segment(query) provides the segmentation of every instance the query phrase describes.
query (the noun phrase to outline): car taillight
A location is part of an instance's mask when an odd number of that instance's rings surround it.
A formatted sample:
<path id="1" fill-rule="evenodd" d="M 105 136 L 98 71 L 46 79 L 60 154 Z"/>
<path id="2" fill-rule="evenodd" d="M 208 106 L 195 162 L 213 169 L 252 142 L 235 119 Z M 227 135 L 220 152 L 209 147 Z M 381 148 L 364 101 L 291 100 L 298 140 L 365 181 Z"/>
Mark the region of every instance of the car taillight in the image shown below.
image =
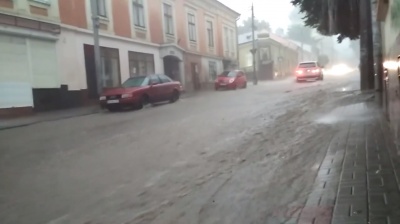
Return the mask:
<path id="1" fill-rule="evenodd" d="M 296 70 L 296 73 L 299 74 L 303 74 L 303 71 L 301 70 Z"/>

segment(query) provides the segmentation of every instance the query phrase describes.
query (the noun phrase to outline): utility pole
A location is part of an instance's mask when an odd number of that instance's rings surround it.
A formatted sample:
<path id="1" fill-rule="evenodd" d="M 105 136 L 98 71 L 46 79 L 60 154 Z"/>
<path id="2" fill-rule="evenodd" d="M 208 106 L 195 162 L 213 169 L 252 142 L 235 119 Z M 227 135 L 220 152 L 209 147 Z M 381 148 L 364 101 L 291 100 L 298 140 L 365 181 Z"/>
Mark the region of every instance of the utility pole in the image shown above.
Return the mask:
<path id="1" fill-rule="evenodd" d="M 256 53 L 257 51 L 255 41 L 255 29 L 254 18 L 255 20 L 254 11 L 254 5 L 252 2 L 252 8 L 251 6 L 252 14 L 252 48 L 251 52 L 253 57 L 253 84 L 256 85 L 257 85 L 258 81 L 257 77 L 256 60 Z"/>
<path id="2" fill-rule="evenodd" d="M 371 9 L 371 4 L 370 0 L 360 0 L 360 79 L 361 77 L 360 84 L 361 90 L 367 90 L 374 89 L 374 71 L 373 48 L 372 38 Z"/>
<path id="3" fill-rule="evenodd" d="M 382 103 L 383 79 L 383 64 L 382 45 L 381 28 L 380 24 L 377 20 L 377 4 L 378 4 L 377 0 L 371 0 L 372 24 L 373 41 L 375 66 L 374 65 L 375 71 L 375 90 L 380 94 L 379 99 L 379 103 Z"/>
<path id="4" fill-rule="evenodd" d="M 95 72 L 97 80 L 97 92 L 99 96 L 102 93 L 103 89 L 103 74 L 101 65 L 101 61 L 99 39 L 99 25 L 98 1 L 96 0 L 91 0 L 92 21 L 93 25 L 93 29 L 94 47 L 95 70 Z"/>

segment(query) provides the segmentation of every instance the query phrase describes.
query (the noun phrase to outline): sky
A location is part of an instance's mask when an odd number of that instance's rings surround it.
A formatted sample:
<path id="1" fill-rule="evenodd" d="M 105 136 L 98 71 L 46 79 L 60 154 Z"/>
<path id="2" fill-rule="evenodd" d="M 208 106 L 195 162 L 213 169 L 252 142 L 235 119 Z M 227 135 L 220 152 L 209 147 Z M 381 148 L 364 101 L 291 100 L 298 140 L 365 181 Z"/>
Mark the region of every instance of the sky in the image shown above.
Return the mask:
<path id="1" fill-rule="evenodd" d="M 290 3 L 290 0 L 252 0 L 254 1 L 248 0 L 219 0 L 219 1 L 241 14 L 240 21 L 252 16 L 251 15 L 251 6 L 252 2 L 254 3 L 255 17 L 260 20 L 264 20 L 268 22 L 273 30 L 275 30 L 278 28 L 282 28 L 286 30 L 288 25 L 290 24 L 289 15 L 293 7 Z"/>

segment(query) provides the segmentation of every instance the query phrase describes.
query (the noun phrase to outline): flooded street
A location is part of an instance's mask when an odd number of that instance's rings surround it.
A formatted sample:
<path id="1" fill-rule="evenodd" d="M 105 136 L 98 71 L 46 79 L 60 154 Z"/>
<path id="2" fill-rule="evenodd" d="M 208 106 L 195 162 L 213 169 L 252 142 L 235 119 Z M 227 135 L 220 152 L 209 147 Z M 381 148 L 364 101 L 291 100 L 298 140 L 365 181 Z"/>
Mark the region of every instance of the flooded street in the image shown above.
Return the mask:
<path id="1" fill-rule="evenodd" d="M 108 224 L 112 223 L 141 224 L 149 223 L 160 224 L 181 224 L 284 223 L 287 218 L 283 214 L 291 207 L 303 205 L 309 194 L 320 165 L 324 159 L 333 135 L 337 131 L 334 124 L 342 118 L 334 111 L 338 104 L 355 95 L 354 91 L 336 91 L 344 86 L 358 86 L 357 76 L 340 77 L 328 77 L 323 82 L 295 83 L 293 79 L 262 83 L 257 86 L 249 86 L 246 90 L 207 92 L 182 100 L 176 104 L 161 105 L 138 111 L 111 113 L 106 112 L 87 116 L 47 122 L 0 132 L 0 179 L 0 218 L 2 224 L 77 224 L 91 223 Z M 364 104 L 351 105 L 356 109 Z"/>

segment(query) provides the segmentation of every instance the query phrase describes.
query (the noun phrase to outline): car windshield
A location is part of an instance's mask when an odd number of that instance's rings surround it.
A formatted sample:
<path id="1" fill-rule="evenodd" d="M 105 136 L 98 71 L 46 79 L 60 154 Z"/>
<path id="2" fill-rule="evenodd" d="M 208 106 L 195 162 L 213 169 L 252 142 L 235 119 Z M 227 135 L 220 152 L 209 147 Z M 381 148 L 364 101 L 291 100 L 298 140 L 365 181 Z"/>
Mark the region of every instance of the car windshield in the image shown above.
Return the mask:
<path id="1" fill-rule="evenodd" d="M 299 66 L 297 67 L 302 68 L 307 68 L 316 67 L 316 63 L 312 62 L 308 63 L 303 63 L 299 64 Z"/>
<path id="2" fill-rule="evenodd" d="M 148 77 L 144 76 L 140 76 L 136 77 L 132 77 L 126 80 L 122 85 L 122 87 L 127 88 L 133 87 L 137 87 L 144 86 L 148 84 Z"/>
<path id="3" fill-rule="evenodd" d="M 225 71 L 218 76 L 222 77 L 236 77 L 237 73 L 237 71 Z"/>

